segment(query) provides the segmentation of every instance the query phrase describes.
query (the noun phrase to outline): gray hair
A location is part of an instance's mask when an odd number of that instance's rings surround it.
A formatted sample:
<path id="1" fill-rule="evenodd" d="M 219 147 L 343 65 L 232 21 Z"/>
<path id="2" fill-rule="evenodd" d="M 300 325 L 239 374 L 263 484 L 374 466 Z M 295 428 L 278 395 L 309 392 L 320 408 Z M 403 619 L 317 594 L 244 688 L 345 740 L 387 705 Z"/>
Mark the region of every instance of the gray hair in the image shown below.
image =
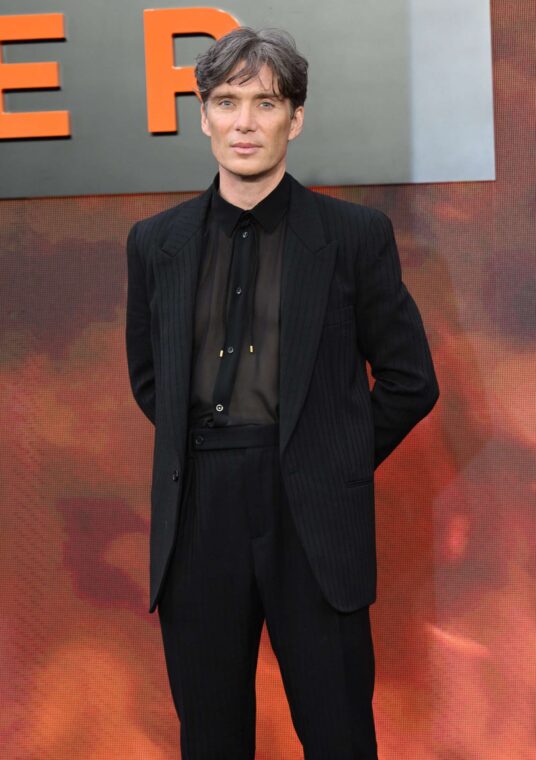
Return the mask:
<path id="1" fill-rule="evenodd" d="M 263 29 L 256 31 L 248 27 L 238 27 L 217 40 L 208 50 L 196 57 L 195 75 L 200 96 L 205 106 L 213 88 L 225 82 L 231 83 L 237 79 L 247 81 L 257 75 L 264 63 L 271 69 L 276 79 L 280 96 L 290 99 L 293 114 L 297 107 L 304 104 L 307 92 L 307 77 L 308 61 L 297 50 L 294 38 L 287 32 L 281 29 Z M 230 78 L 229 75 L 239 62 L 244 62 L 244 66 Z"/>

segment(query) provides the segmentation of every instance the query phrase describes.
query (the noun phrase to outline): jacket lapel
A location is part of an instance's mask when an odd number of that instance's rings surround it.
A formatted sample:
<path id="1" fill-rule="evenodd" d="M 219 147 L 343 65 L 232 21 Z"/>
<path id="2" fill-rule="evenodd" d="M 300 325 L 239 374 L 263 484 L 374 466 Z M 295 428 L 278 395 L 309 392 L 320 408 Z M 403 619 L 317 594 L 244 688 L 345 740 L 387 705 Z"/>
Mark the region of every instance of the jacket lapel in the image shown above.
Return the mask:
<path id="1" fill-rule="evenodd" d="M 313 194 L 291 177 L 291 194 L 281 274 L 280 328 L 280 457 L 287 446 L 297 421 L 306 396 L 319 343 L 336 255 L 336 242 L 326 242 Z M 165 406 L 170 419 L 176 448 L 182 468 L 185 454 L 193 342 L 195 299 L 197 280 L 202 254 L 204 223 L 210 197 L 210 188 L 197 197 L 179 206 L 177 213 L 162 242 L 156 247 L 155 285 L 158 297 L 161 338 L 161 372 Z"/>
<path id="2" fill-rule="evenodd" d="M 161 363 L 160 367 L 165 406 L 180 463 L 181 471 L 185 456 L 190 388 L 190 378 L 193 344 L 195 295 L 203 242 L 204 221 L 210 199 L 210 188 L 199 196 L 179 206 L 178 212 L 163 241 L 156 248 L 155 283 L 160 324 Z"/>
<path id="3" fill-rule="evenodd" d="M 326 242 L 316 202 L 313 193 L 292 178 L 291 197 L 282 266 L 280 318 L 280 457 L 282 458 L 299 417 L 308 390 L 321 333 L 336 256 L 337 242 Z"/>

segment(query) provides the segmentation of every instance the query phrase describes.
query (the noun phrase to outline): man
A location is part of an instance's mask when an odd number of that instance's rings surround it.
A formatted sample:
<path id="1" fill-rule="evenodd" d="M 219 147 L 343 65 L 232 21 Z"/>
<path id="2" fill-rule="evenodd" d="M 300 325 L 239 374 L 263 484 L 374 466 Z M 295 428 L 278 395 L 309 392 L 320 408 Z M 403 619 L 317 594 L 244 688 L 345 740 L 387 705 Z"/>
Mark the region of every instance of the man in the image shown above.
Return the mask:
<path id="1" fill-rule="evenodd" d="M 440 394 L 420 313 L 401 279 L 401 269 L 390 220 L 380 212 L 309 191 L 285 171 L 287 146 L 302 131 L 308 67 L 288 33 L 238 28 L 219 40 L 198 58 L 195 71 L 201 100 L 201 128 L 210 139 L 219 170 L 210 188 L 197 197 L 135 224 L 128 237 L 127 349 L 131 386 L 138 405 L 155 426 L 150 550 L 150 613 L 158 609 L 171 690 L 181 726 L 180 742 L 183 760 L 247 760 L 255 754 L 255 675 L 260 634 L 264 618 L 280 668 L 293 722 L 307 760 L 377 759 L 373 714 L 374 658 L 368 606 L 377 598 L 373 471 L 432 408 Z M 376 383 L 370 392 L 364 360 L 368 360 Z"/>

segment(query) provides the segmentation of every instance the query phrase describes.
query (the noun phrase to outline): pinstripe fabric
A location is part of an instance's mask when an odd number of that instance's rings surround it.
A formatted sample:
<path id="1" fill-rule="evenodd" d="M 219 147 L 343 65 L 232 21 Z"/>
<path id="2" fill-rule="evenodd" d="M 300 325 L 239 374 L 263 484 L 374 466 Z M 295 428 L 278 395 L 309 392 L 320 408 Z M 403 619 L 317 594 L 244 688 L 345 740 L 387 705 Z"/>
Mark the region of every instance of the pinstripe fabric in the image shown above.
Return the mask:
<path id="1" fill-rule="evenodd" d="M 174 553 L 158 608 L 169 681 L 180 724 L 181 757 L 185 760 L 253 760 L 255 754 L 256 695 L 255 680 L 260 636 L 264 619 L 280 668 L 294 727 L 308 760 L 378 760 L 372 703 L 375 677 L 375 664 L 368 606 L 346 615 L 335 610 L 324 600 L 296 534 L 280 472 L 277 424 L 192 429 L 187 467 L 187 483 Z"/>
<path id="2" fill-rule="evenodd" d="M 382 212 L 312 192 L 292 179 L 281 287 L 280 342 L 280 446 L 281 468 L 299 536 L 325 597 L 337 610 L 352 611 L 376 599 L 376 563 L 373 471 L 433 407 L 440 393 L 421 316 L 401 277 L 401 267 L 391 222 Z M 155 426 L 151 522 L 150 613 L 155 610 L 173 544 L 182 489 L 190 374 L 194 298 L 201 251 L 201 233 L 209 196 L 208 192 L 136 224 L 127 239 L 128 283 L 126 342 L 131 386 L 138 405 Z M 369 392 L 365 363 L 368 359 L 376 383 Z"/>

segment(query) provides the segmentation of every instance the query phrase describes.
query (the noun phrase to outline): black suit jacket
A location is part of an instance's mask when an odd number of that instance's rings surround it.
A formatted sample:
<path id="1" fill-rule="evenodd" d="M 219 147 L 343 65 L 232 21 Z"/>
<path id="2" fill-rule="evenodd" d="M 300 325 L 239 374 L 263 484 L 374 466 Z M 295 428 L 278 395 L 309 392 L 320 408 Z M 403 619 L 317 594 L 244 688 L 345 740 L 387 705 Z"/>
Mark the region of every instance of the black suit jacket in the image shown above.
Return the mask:
<path id="1" fill-rule="evenodd" d="M 291 194 L 282 269 L 280 319 L 280 457 L 282 476 L 298 532 L 324 597 L 339 611 L 352 611 L 376 599 L 376 554 L 374 500 L 374 470 L 433 407 L 440 393 L 424 328 L 417 306 L 401 278 L 401 266 L 390 220 L 382 212 L 312 192 L 291 177 Z M 150 613 L 156 609 L 174 544 L 184 476 L 195 297 L 204 223 L 210 195 L 209 191 L 133 225 L 127 240 L 128 278 L 126 344 L 131 387 L 136 402 L 155 428 L 151 502 L 150 551 Z M 370 392 L 365 361 L 369 361 L 375 384 Z"/>

